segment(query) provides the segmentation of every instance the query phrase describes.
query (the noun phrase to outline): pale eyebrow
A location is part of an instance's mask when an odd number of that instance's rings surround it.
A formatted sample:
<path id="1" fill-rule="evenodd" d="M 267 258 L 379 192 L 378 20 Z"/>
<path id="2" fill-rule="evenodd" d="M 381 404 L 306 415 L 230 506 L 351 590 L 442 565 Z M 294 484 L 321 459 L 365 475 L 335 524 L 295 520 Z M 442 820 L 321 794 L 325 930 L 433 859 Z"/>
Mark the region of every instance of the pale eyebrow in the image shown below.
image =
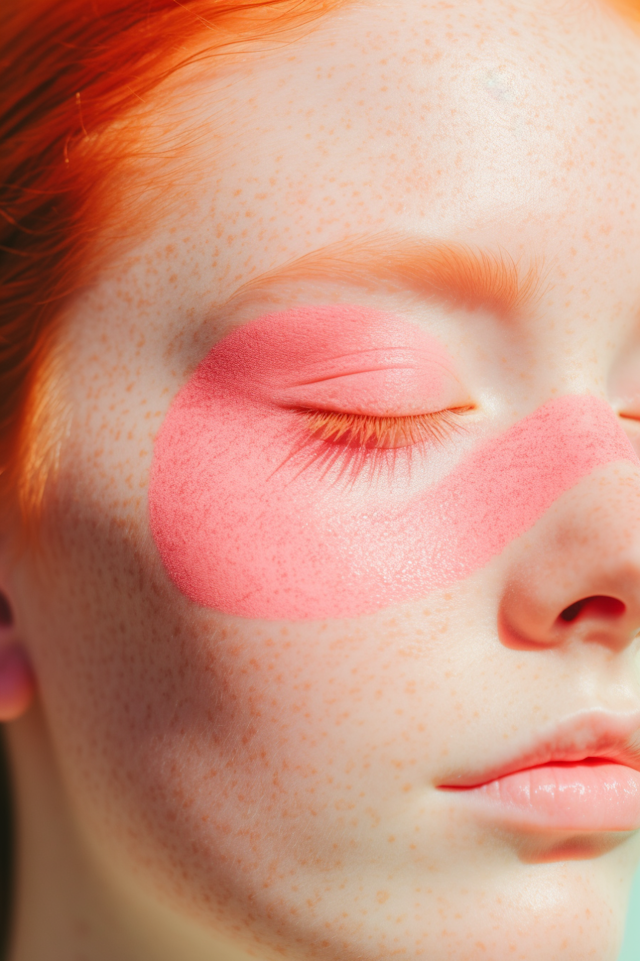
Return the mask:
<path id="1" fill-rule="evenodd" d="M 608 0 L 609 4 L 626 19 L 631 22 L 633 26 L 638 27 L 640 20 L 640 5 L 637 0 Z"/>
<path id="2" fill-rule="evenodd" d="M 483 306 L 508 316 L 531 304 L 540 296 L 543 276 L 542 261 L 533 261 L 524 266 L 502 250 L 480 249 L 467 244 L 413 239 L 399 239 L 395 236 L 380 234 L 369 238 L 352 240 L 323 247 L 250 280 L 237 290 L 224 306 L 236 305 L 261 294 L 267 296 L 274 287 L 304 280 L 328 280 L 363 286 L 372 289 L 382 282 L 386 288 L 407 289 L 452 303 L 473 308 Z"/>

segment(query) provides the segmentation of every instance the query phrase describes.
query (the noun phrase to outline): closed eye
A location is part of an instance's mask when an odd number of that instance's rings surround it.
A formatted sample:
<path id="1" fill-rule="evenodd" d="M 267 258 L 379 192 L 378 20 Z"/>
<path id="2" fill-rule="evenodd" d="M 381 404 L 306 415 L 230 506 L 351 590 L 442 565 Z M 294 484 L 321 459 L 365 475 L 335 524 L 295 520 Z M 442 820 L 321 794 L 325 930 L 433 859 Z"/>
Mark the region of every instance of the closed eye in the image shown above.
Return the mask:
<path id="1" fill-rule="evenodd" d="M 415 415 L 399 416 L 380 416 L 323 410 L 299 409 L 298 413 L 305 418 L 305 430 L 291 455 L 296 456 L 304 455 L 303 472 L 313 464 L 322 468 L 323 476 L 336 467 L 339 476 L 353 482 L 364 472 L 371 478 L 382 471 L 391 472 L 398 464 L 398 457 L 410 468 L 414 454 L 431 446 L 444 444 L 451 436 L 465 430 L 462 414 L 474 409 L 472 405 Z"/>
<path id="2" fill-rule="evenodd" d="M 452 433 L 463 429 L 459 416 L 472 408 L 468 406 L 408 416 L 379 416 L 320 410 L 305 411 L 308 429 L 319 439 L 332 444 L 371 450 L 394 449 L 414 446 L 429 441 L 442 444 Z"/>

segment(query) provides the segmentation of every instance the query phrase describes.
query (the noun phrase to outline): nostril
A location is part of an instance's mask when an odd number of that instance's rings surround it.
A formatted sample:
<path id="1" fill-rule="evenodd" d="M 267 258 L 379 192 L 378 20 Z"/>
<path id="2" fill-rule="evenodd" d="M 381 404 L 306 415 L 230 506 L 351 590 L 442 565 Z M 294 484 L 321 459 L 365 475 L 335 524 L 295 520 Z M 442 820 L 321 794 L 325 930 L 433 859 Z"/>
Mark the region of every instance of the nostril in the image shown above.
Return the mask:
<path id="1" fill-rule="evenodd" d="M 11 608 L 7 599 L 4 594 L 0 593 L 0 627 L 10 627 L 13 623 L 13 616 Z"/>
<path id="2" fill-rule="evenodd" d="M 566 622 L 573 622 L 582 614 L 586 612 L 590 617 L 609 619 L 622 617 L 626 610 L 626 605 L 617 598 L 601 595 L 584 598 L 571 604 L 560 613 L 559 618 Z"/>
<path id="3" fill-rule="evenodd" d="M 585 600 L 581 600 L 574 603 L 569 606 L 562 611 L 559 616 L 563 621 L 568 622 L 574 621 L 578 616 L 582 610 L 586 602 L 586 598 Z"/>

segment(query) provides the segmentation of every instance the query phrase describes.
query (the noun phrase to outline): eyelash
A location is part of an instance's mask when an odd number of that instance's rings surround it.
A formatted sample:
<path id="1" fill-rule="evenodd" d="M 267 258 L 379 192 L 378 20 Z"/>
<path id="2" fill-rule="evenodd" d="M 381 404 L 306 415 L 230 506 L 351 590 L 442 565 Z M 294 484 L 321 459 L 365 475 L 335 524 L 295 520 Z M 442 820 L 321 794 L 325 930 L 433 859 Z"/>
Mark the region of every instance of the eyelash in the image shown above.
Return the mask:
<path id="1" fill-rule="evenodd" d="M 414 454 L 428 445 L 443 445 L 452 435 L 466 430 L 459 417 L 470 410 L 469 406 L 423 414 L 392 417 L 387 417 L 322 410 L 301 409 L 297 412 L 306 418 L 305 431 L 297 451 L 304 449 L 310 454 L 302 470 L 312 464 L 321 465 L 325 476 L 332 468 L 338 468 L 338 476 L 354 481 L 366 470 L 372 478 L 384 471 L 392 472 L 401 457 L 410 468 Z"/>

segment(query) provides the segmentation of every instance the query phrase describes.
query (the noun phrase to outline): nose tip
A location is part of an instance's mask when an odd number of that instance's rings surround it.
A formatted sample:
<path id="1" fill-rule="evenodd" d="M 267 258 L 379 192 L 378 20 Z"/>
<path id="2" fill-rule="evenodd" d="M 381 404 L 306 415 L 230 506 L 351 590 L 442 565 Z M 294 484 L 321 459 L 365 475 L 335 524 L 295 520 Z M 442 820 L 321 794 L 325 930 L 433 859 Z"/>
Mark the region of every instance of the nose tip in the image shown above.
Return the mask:
<path id="1" fill-rule="evenodd" d="M 598 469 L 564 494 L 520 541 L 513 555 L 500 604 L 499 627 L 502 642 L 511 647 L 536 647 L 562 644 L 571 639 L 594 641 L 613 648 L 625 647 L 636 636 L 640 627 L 640 470 L 634 465 L 617 463 Z"/>

